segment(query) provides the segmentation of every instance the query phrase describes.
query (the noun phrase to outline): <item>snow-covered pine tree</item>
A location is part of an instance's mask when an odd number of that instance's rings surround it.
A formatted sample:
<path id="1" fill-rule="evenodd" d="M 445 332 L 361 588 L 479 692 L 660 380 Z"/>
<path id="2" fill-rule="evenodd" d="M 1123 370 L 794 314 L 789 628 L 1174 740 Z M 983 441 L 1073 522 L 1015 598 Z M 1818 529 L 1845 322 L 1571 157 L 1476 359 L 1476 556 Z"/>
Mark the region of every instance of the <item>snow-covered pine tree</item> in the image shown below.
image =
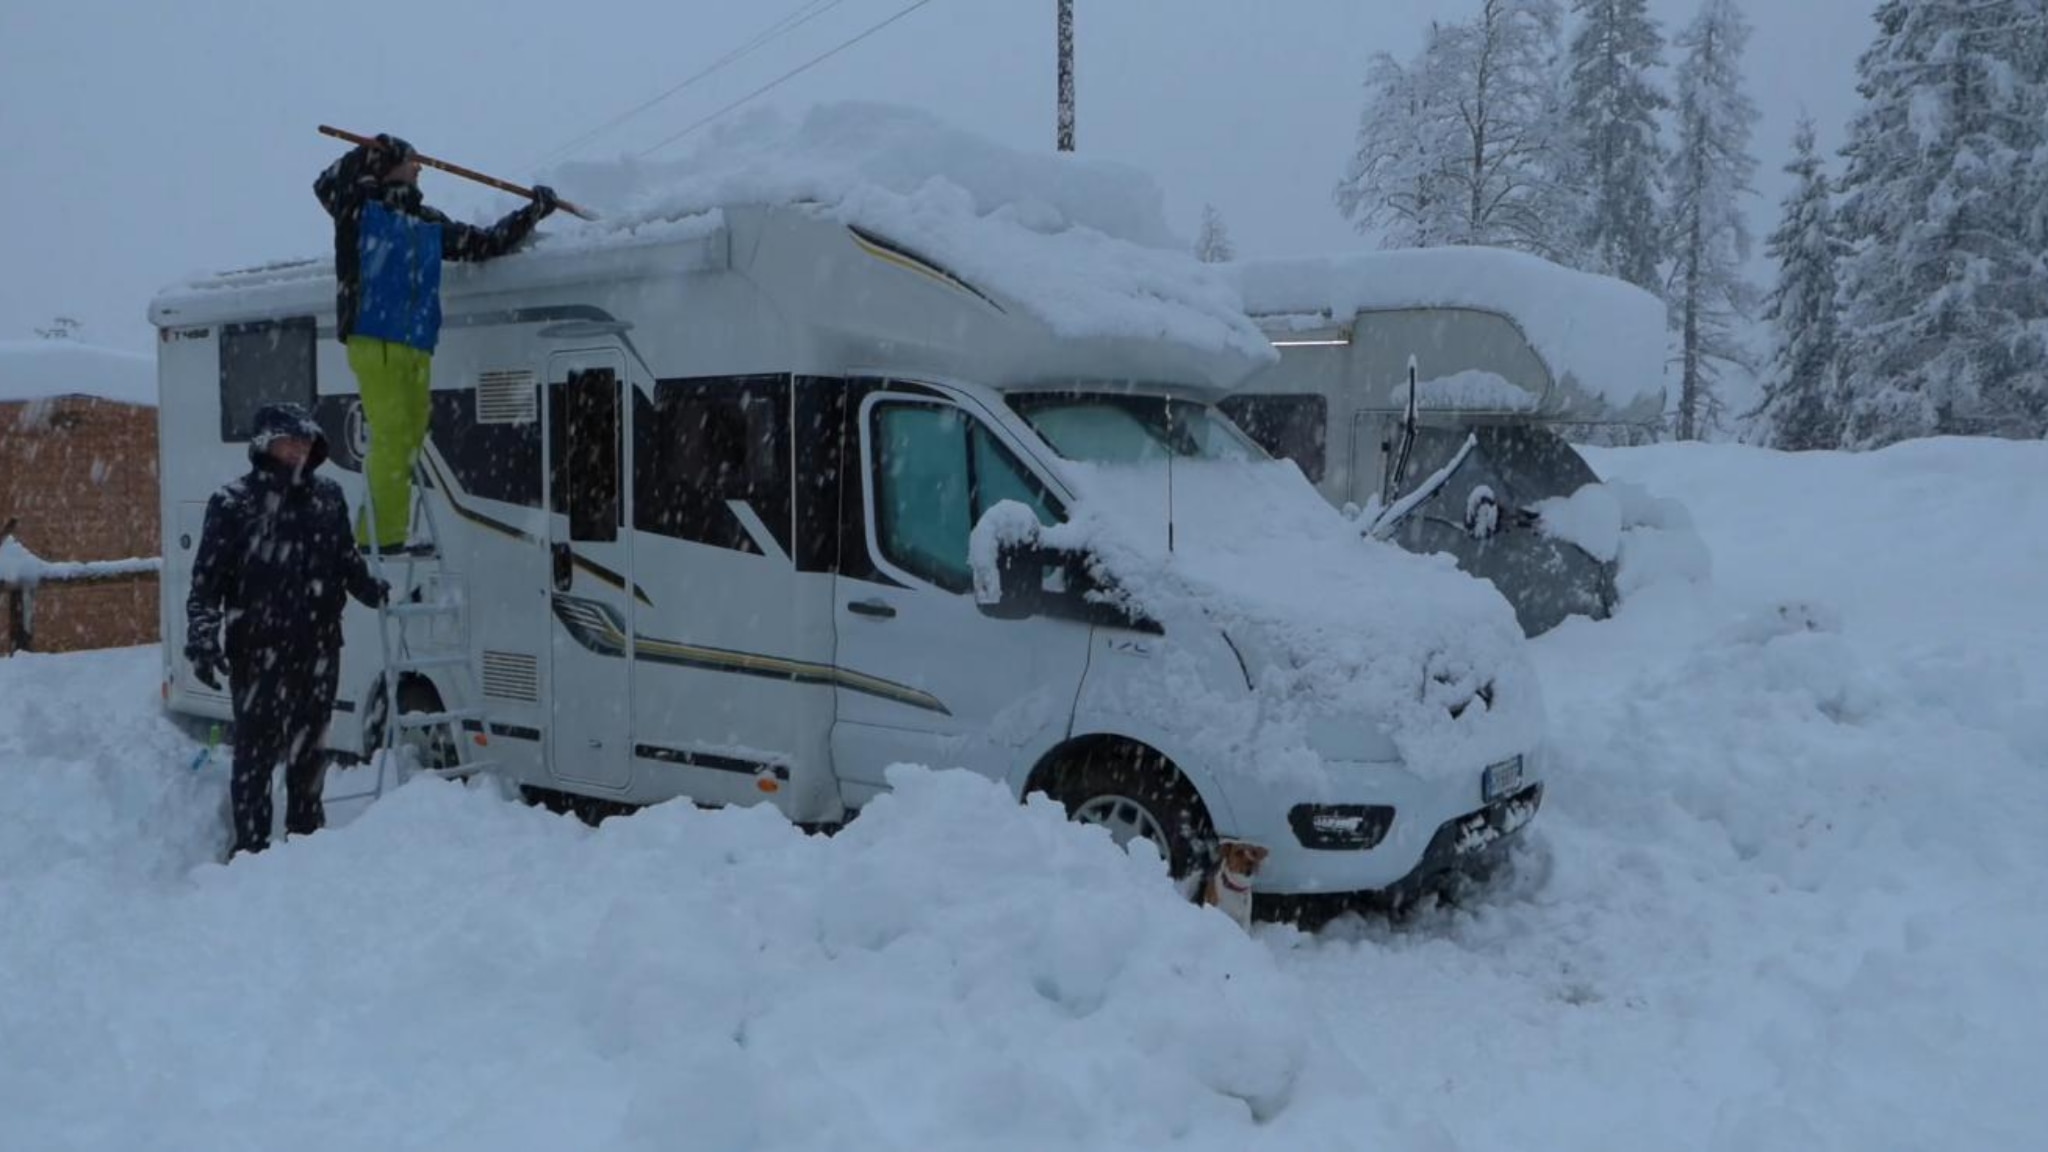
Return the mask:
<path id="1" fill-rule="evenodd" d="M 1658 114 L 1670 104 L 1651 74 L 1662 65 L 1664 39 L 1644 0 L 1573 0 L 1572 9 L 1579 23 L 1568 45 L 1566 181 L 1581 190 L 1576 241 L 1576 263 L 1592 271 L 1617 277 L 1653 291 L 1660 291 L 1664 240 L 1658 203 L 1665 153 Z"/>
<path id="2" fill-rule="evenodd" d="M 1479 13 L 1470 21 L 1432 26 L 1424 51 L 1406 65 L 1382 55 L 1374 62 L 1354 155 L 1335 193 L 1339 208 L 1363 232 L 1378 234 L 1383 246 L 1498 245 L 1555 257 L 1566 247 L 1560 228 L 1563 198 L 1555 184 L 1562 109 L 1557 74 L 1561 13 L 1558 0 L 1481 0 Z"/>
<path id="3" fill-rule="evenodd" d="M 1697 16 L 1675 42 L 1682 55 L 1675 82 L 1678 141 L 1666 167 L 1670 197 L 1667 232 L 1673 266 L 1666 286 L 1673 322 L 1680 336 L 1680 393 L 1675 432 L 1680 439 L 1701 439 L 1719 424 L 1722 404 L 1715 387 L 1723 365 L 1742 363 L 1743 353 L 1734 327 L 1751 312 L 1755 292 L 1740 271 L 1751 249 L 1751 236 L 1738 198 L 1749 194 L 1756 162 L 1750 151 L 1751 130 L 1759 115 L 1742 88 L 1741 61 L 1751 29 L 1733 0 L 1705 0 Z"/>
<path id="4" fill-rule="evenodd" d="M 1204 204 L 1201 226 L 1193 252 L 1199 260 L 1206 263 L 1222 263 L 1234 259 L 1235 250 L 1220 212 L 1213 204 Z"/>
<path id="5" fill-rule="evenodd" d="M 1765 302 L 1763 314 L 1772 331 L 1772 354 L 1764 375 L 1764 398 L 1754 411 L 1756 432 L 1765 444 L 1792 451 L 1839 447 L 1842 424 L 1837 368 L 1840 351 L 1838 312 L 1838 268 L 1847 251 L 1834 214 L 1831 182 L 1817 150 L 1813 120 L 1802 117 L 1795 133 L 1793 158 L 1784 168 L 1797 182 L 1783 202 L 1782 222 L 1767 240 L 1766 251 L 1778 266 L 1777 280 Z"/>
<path id="6" fill-rule="evenodd" d="M 1862 106 L 1849 125 L 1841 217 L 1853 253 L 1844 264 L 1846 444 L 1864 448 L 1937 433 L 2036 436 L 2048 435 L 2048 370 L 2044 370 L 2048 287 L 2040 198 L 2048 191 L 2048 98 L 2048 6 L 2041 0 L 1886 0 L 1877 9 L 1878 36 L 1857 62 Z"/>

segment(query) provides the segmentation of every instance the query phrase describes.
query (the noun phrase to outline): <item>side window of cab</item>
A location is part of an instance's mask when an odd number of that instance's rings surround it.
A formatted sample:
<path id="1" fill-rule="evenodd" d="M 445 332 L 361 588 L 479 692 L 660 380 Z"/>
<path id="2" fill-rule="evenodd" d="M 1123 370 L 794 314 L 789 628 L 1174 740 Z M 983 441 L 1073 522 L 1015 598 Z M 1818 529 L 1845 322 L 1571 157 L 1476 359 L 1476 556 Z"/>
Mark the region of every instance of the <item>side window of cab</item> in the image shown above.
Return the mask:
<path id="1" fill-rule="evenodd" d="M 974 525 L 988 509 L 1006 499 L 1029 506 L 1045 526 L 1061 518 L 1056 502 L 1029 470 L 982 423 L 952 404 L 937 401 L 886 399 L 870 408 L 867 435 L 872 450 L 870 488 L 878 560 L 950 592 L 965 593 L 972 589 L 968 541 Z"/>

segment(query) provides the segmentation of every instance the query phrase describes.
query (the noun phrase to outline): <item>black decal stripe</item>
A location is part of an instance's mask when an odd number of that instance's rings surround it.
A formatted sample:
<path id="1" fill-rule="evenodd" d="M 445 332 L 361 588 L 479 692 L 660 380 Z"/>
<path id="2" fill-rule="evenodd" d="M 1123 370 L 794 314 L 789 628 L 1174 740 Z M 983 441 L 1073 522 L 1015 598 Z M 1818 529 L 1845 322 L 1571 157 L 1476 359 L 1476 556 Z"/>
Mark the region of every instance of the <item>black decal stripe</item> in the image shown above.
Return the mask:
<path id="1" fill-rule="evenodd" d="M 634 658 L 648 662 L 725 673 L 757 676 L 790 682 L 842 687 L 943 715 L 952 714 L 937 697 L 921 690 L 837 666 L 642 637 L 632 640 Z M 628 639 L 613 609 L 597 602 L 558 595 L 552 598 L 556 617 L 580 645 L 600 656 L 624 657 Z"/>
<path id="2" fill-rule="evenodd" d="M 642 743 L 635 746 L 635 755 L 642 758 L 663 762 L 730 772 L 752 776 L 768 774 L 785 781 L 789 779 L 789 770 L 784 766 L 699 751 L 683 750 Z"/>
<path id="3" fill-rule="evenodd" d="M 423 453 L 422 458 L 427 462 L 431 487 L 439 487 L 446 495 L 449 504 L 465 521 L 516 540 L 539 545 L 538 539 L 528 532 L 466 507 L 456 496 L 456 490 L 448 484 L 433 453 Z M 626 591 L 626 581 L 622 575 L 578 553 L 571 553 L 576 567 L 621 591 Z M 638 601 L 651 607 L 653 602 L 636 583 L 631 591 Z"/>
<path id="4" fill-rule="evenodd" d="M 541 730 L 533 727 L 495 722 L 490 725 L 490 734 L 509 738 L 537 742 L 541 740 L 543 734 Z M 476 720 L 465 720 L 462 725 L 465 731 L 478 732 L 482 731 L 480 722 Z"/>

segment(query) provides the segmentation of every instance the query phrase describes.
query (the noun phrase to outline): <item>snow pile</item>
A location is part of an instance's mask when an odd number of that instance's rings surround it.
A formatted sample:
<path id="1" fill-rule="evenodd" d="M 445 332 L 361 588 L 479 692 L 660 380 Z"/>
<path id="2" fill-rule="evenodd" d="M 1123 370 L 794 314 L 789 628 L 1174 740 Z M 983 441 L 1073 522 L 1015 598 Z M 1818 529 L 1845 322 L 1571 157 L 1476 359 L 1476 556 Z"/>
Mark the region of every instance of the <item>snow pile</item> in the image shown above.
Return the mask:
<path id="1" fill-rule="evenodd" d="M 98 1149 L 225 1147 L 261 1131 L 264 1146 L 321 1149 L 1120 1147 L 1162 1144 L 1194 1134 L 1242 1147 L 1264 1131 L 1288 1131 L 1291 1100 L 1318 1041 L 1296 992 L 1269 954 L 1217 912 L 1178 900 L 1157 861 L 1126 854 L 1043 799 L 1021 806 L 998 785 L 964 773 L 891 772 L 895 789 L 834 838 L 806 837 L 770 811 L 663 806 L 594 830 L 473 788 L 416 780 L 349 823 L 225 868 L 211 863 L 224 768 L 189 771 L 190 746 L 153 716 L 155 661 L 122 654 L 0 660 L 0 761 L 10 769 L 0 806 L 0 1044 L 0 1108 L 14 1147 Z"/>
<path id="2" fill-rule="evenodd" d="M 0 403 L 44 400 L 71 395 L 92 396 L 121 403 L 153 407 L 157 404 L 156 364 L 150 356 L 91 345 L 68 339 L 39 339 L 35 340 L 0 340 Z"/>
<path id="3" fill-rule="evenodd" d="M 1644 589 L 1609 622 L 1572 621 L 1534 643 L 1549 706 L 1557 771 L 1519 882 L 1476 908 L 1406 932 L 1358 924 L 1297 945 L 1289 969 L 1317 989 L 1317 1004 L 1365 1083 L 1428 1116 L 1435 1147 L 1473 1150 L 1631 1148 L 1805 1152 L 2039 1146 L 2048 1112 L 2032 1071 L 2048 1030 L 2048 858 L 2048 615 L 2038 605 L 2048 534 L 2012 526 L 2048 524 L 2048 445 L 1950 441 L 1906 445 L 1867 455 L 1781 454 L 1729 446 L 1673 445 L 1590 452 L 1602 474 L 1684 500 L 1715 559 L 1711 583 Z"/>
<path id="4" fill-rule="evenodd" d="M 919 111 L 879 103 L 820 105 L 795 123 L 770 110 L 733 118 L 686 159 L 667 163 L 572 164 L 548 178 L 579 202 L 587 200 L 607 218 L 549 241 L 561 245 L 601 244 L 734 204 L 798 204 L 876 233 L 947 268 L 978 288 L 1012 299 L 1064 336 L 1156 338 L 1269 362 L 1276 357 L 1264 335 L 1245 316 L 1233 287 L 1187 252 L 1165 223 L 1162 192 L 1150 178 L 1134 169 L 1096 159 L 1007 148 Z"/>
<path id="5" fill-rule="evenodd" d="M 1469 369 L 1446 376 L 1417 381 L 1416 408 L 1423 410 L 1485 411 L 1490 412 L 1534 412 L 1537 407 L 1537 398 L 1528 391 L 1489 371 Z M 1396 390 L 1395 402 L 1405 407 L 1407 400 L 1407 384 Z"/>
<path id="6" fill-rule="evenodd" d="M 1662 410 L 1667 333 L 1665 305 L 1653 295 L 1621 280 L 1572 270 L 1528 254 L 1479 246 L 1351 253 L 1339 256 L 1244 261 L 1219 266 L 1235 284 L 1252 316 L 1275 316 L 1282 330 L 1300 330 L 1303 313 L 1346 324 L 1361 311 L 1433 307 L 1460 308 L 1497 313 L 1514 320 L 1560 384 L 1569 377 L 1578 389 L 1622 412 L 1655 401 L 1655 413 Z"/>
<path id="7" fill-rule="evenodd" d="M 1168 545 L 1167 470 L 1157 465 L 1068 465 L 1079 494 L 1070 522 L 1043 534 L 1048 542 L 1093 551 L 1129 601 L 1148 613 L 1214 621 L 1237 644 L 1259 691 L 1207 697 L 1191 668 L 1169 699 L 1125 702 L 1180 730 L 1199 725 L 1217 763 L 1240 763 L 1311 787 L 1328 782 L 1328 767 L 1308 748 L 1307 727 L 1329 717 L 1377 721 L 1412 772 L 1459 774 L 1528 749 L 1542 738 L 1542 702 L 1513 613 L 1491 586 L 1460 573 L 1446 556 L 1419 556 L 1369 538 L 1320 498 L 1295 466 L 1285 462 L 1176 461 L 1172 478 L 1172 543 Z M 1462 707 L 1489 684 L 1494 696 L 1491 706 Z"/>
<path id="8" fill-rule="evenodd" d="M 1531 505 L 1540 517 L 1538 529 L 1546 535 L 1572 543 L 1600 561 L 1617 563 L 1616 589 L 1623 597 L 1658 582 L 1703 582 L 1711 576 L 1711 558 L 1682 502 L 1653 495 L 1641 486 L 1624 481 L 1585 485 L 1568 497 L 1553 497 Z"/>

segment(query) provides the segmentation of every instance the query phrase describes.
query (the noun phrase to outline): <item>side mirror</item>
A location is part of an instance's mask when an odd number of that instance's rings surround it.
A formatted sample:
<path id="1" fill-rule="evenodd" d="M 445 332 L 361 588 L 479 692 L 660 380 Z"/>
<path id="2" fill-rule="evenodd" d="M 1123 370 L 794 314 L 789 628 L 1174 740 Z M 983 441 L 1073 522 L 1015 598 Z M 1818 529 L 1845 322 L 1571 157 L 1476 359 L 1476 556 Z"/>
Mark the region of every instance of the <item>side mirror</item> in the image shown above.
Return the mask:
<path id="1" fill-rule="evenodd" d="M 1051 607 L 1076 591 L 1070 573 L 1087 568 L 1082 554 L 1029 541 L 999 544 L 994 560 L 994 579 L 989 581 L 978 567 L 976 573 L 976 600 L 983 614 L 1000 619 L 1021 619 L 1044 613 Z"/>

